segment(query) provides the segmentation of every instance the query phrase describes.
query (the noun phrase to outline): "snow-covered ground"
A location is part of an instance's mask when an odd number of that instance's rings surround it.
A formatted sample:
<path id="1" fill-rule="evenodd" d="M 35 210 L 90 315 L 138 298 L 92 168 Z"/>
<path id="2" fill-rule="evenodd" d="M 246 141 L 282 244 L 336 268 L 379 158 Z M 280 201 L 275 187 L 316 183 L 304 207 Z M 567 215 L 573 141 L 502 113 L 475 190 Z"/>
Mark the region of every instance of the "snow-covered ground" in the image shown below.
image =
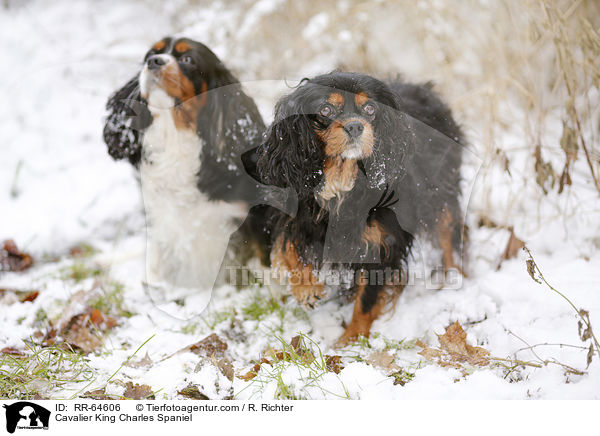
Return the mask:
<path id="1" fill-rule="evenodd" d="M 600 399 L 600 358 L 596 354 L 588 368 L 586 362 L 590 340 L 580 340 L 577 312 L 555 292 L 529 278 L 524 251 L 497 267 L 510 235 L 506 229 L 477 226 L 483 212 L 502 225 L 513 226 L 518 237 L 526 242 L 548 283 L 568 297 L 578 309 L 585 309 L 593 326 L 600 326 L 600 200 L 582 157 L 574 164 L 573 185 L 563 194 L 540 195 L 531 166 L 531 150 L 520 147 L 523 132 L 516 128 L 499 128 L 493 141 L 510 156 L 511 177 L 486 156 L 478 116 L 457 113 L 469 135 L 471 152 L 464 169 L 466 180 L 476 180 L 468 202 L 470 233 L 468 276 L 459 289 L 431 290 L 421 285 L 409 286 L 398 301 L 395 311 L 375 321 L 372 340 L 337 350 L 331 349 L 353 307 L 330 300 L 309 313 L 255 285 L 241 291 L 225 286 L 214 291 L 211 309 L 199 317 L 187 318 L 193 308 L 175 305 L 166 311 L 153 305 L 143 287 L 144 214 L 140 191 L 131 165 L 109 158 L 101 137 L 106 97 L 135 73 L 148 46 L 165 35 L 176 33 L 206 42 L 235 72 L 257 102 L 265 120 L 271 121 L 273 104 L 292 80 L 337 67 L 340 60 L 330 53 L 317 54 L 300 66 L 289 60 L 289 70 L 261 70 L 268 47 L 235 46 L 235 42 L 249 37 L 262 16 L 284 6 L 282 1 L 262 1 L 247 10 L 229 3 L 170 2 L 168 7 L 158 2 L 47 2 L 30 0 L 0 11 L 3 70 L 0 110 L 0 240 L 14 239 L 20 249 L 32 255 L 37 263 L 25 273 L 2 273 L 0 303 L 0 348 L 20 348 L 50 321 L 55 324 L 81 312 L 89 301 L 117 288 L 120 308 L 110 306 L 107 314 L 115 317 L 117 326 L 102 335 L 102 346 L 85 357 L 94 374 L 90 382 L 38 387 L 41 395 L 52 398 L 72 397 L 105 386 L 107 394 L 122 395 L 127 381 L 149 386 L 158 398 L 181 398 L 177 392 L 193 384 L 208 398 L 244 398 L 479 399 Z M 485 366 L 469 365 L 443 366 L 422 356 L 417 340 L 439 349 L 437 336 L 457 320 L 467 333 L 467 344 L 485 348 L 497 360 Z M 328 370 L 316 360 L 307 364 L 268 356 L 253 379 L 242 379 L 270 348 L 280 350 L 300 333 L 315 355 L 340 356 L 341 372 Z M 343 29 L 333 36 L 326 31 L 331 15 L 315 12 L 297 39 L 305 41 L 308 53 L 319 53 L 314 35 L 327 34 L 326 47 L 347 46 L 353 35 Z M 228 345 L 226 357 L 232 364 L 235 377 L 227 378 L 222 363 L 185 349 L 214 333 Z M 547 116 L 544 143 L 560 142 L 560 117 Z M 415 55 L 404 72 L 423 81 L 433 78 Z M 34 302 L 15 302 L 14 291 L 40 291 Z M 69 249 L 84 244 L 94 247 L 93 255 L 72 257 Z M 129 357 L 145 343 L 129 363 L 105 384 Z M 86 271 L 79 281 L 72 277 L 77 268 Z M 399 64 L 393 58 L 383 69 Z M 411 57 L 411 48 L 398 56 Z M 550 155 L 560 163 L 561 155 Z"/>

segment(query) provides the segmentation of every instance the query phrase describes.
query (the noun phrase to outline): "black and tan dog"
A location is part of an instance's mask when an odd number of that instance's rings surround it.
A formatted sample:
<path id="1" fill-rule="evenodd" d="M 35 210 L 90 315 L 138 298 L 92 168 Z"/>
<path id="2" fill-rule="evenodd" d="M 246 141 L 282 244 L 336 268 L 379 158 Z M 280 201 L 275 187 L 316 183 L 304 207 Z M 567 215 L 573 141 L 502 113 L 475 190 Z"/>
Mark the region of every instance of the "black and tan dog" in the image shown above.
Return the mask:
<path id="1" fill-rule="evenodd" d="M 366 75 L 336 72 L 304 81 L 296 90 L 279 101 L 275 110 L 275 119 L 257 153 L 259 178 L 263 183 L 296 190 L 298 197 L 298 213 L 294 218 L 276 211 L 270 217 L 274 244 L 271 253 L 272 266 L 288 271 L 292 293 L 300 303 L 311 308 L 323 296 L 326 279 L 320 273 L 324 271 L 343 270 L 352 272 L 351 295 L 356 296 L 353 316 L 337 345 L 342 345 L 360 336 L 368 336 L 373 322 L 381 313 L 389 296 L 398 295 L 402 291 L 414 234 L 429 234 L 442 249 L 444 269 L 458 268 L 453 254 L 461 249 L 462 222 L 459 205 L 462 135 L 449 110 L 429 87 L 395 82 L 386 83 Z"/>

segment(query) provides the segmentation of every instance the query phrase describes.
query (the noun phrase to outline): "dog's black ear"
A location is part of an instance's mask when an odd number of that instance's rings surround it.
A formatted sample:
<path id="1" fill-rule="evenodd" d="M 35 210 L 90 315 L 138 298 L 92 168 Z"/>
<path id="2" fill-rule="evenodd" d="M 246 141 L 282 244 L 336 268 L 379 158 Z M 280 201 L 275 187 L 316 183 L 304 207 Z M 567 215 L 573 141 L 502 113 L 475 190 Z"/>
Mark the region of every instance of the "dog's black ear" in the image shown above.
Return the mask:
<path id="1" fill-rule="evenodd" d="M 142 153 L 142 140 L 143 130 L 151 124 L 152 117 L 147 107 L 147 103 L 141 96 L 139 86 L 138 76 L 137 75 L 120 89 L 110 96 L 106 106 L 108 113 L 103 132 L 104 140 L 108 147 L 109 154 L 116 160 L 127 159 L 134 165 L 138 166 Z"/>
<path id="2" fill-rule="evenodd" d="M 398 108 L 398 104 L 394 102 L 387 104 L 379 104 L 379 108 L 375 122 L 376 143 L 373 154 L 363 161 L 369 186 L 380 189 L 386 186 L 391 186 L 406 175 L 407 158 L 413 153 L 416 140 L 414 128 L 411 122 L 411 117 Z"/>
<path id="3" fill-rule="evenodd" d="M 294 189 L 300 197 L 311 196 L 323 178 L 324 152 L 314 129 L 314 122 L 311 118 L 311 114 L 302 113 L 302 110 L 286 98 L 278 103 L 275 110 L 275 120 L 268 130 L 265 138 L 257 151 L 258 156 L 257 169 L 263 183 L 285 188 L 289 187 Z"/>
<path id="4" fill-rule="evenodd" d="M 244 92 L 238 79 L 215 57 L 215 70 L 208 77 L 206 100 L 205 106 L 200 109 L 197 115 L 197 134 L 212 146 L 206 149 L 221 161 L 239 166 L 239 156 L 250 149 L 258 146 L 265 128 L 262 118 L 253 100 Z M 235 156 L 236 162 L 228 162 L 231 156 Z M 196 98 L 204 99 L 201 95 Z"/>
<path id="5" fill-rule="evenodd" d="M 195 97 L 206 103 L 199 107 L 197 115 L 196 134 L 205 141 L 201 153 L 202 168 L 198 175 L 197 184 L 211 198 L 227 199 L 231 201 L 242 199 L 248 201 L 256 195 L 253 179 L 248 176 L 243 157 L 244 153 L 259 145 L 265 128 L 262 118 L 253 100 L 244 92 L 240 83 L 218 59 L 214 57 L 214 70 L 207 72 L 207 91 Z"/>

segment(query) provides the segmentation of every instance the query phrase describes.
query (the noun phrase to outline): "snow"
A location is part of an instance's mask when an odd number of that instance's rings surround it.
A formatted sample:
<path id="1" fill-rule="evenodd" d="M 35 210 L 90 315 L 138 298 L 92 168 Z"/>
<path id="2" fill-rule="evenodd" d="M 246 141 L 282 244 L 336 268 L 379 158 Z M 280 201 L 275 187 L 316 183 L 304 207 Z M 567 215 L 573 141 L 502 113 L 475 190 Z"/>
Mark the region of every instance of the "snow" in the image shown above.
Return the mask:
<path id="1" fill-rule="evenodd" d="M 471 231 L 469 275 L 458 289 L 427 290 L 421 283 L 408 288 L 399 299 L 395 310 L 375 322 L 369 350 L 357 344 L 340 351 L 331 348 L 351 315 L 352 307 L 332 300 L 305 314 L 290 300 L 281 303 L 284 316 L 276 312 L 253 320 L 241 310 L 252 302 L 274 298 L 265 287 L 240 290 L 225 286 L 214 291 L 210 310 L 199 319 L 189 307 L 174 306 L 167 309 L 154 306 L 141 282 L 144 278 L 144 216 L 140 190 L 131 164 L 111 160 L 101 139 L 105 103 L 109 94 L 134 76 L 147 47 L 166 34 L 186 35 L 204 41 L 235 71 L 269 123 L 274 102 L 294 84 L 294 79 L 335 68 L 334 51 L 318 53 L 314 39 L 326 32 L 326 47 L 345 47 L 354 37 L 352 30 L 333 25 L 330 12 L 314 12 L 297 38 L 310 40 L 311 58 L 299 57 L 297 69 L 281 67 L 260 71 L 267 62 L 263 46 L 246 50 L 240 40 L 252 37 L 255 27 L 272 14 L 281 13 L 282 1 L 262 0 L 244 14 L 243 7 L 226 9 L 220 2 L 200 10 L 184 1 L 172 2 L 166 11 L 160 2 L 84 2 L 32 0 L 2 11 L 0 18 L 4 68 L 0 112 L 0 240 L 10 238 L 37 260 L 35 267 L 25 273 L 6 273 L 0 276 L 0 289 L 40 290 L 40 296 L 34 302 L 20 303 L 0 299 L 0 347 L 19 347 L 38 330 L 36 315 L 41 308 L 56 321 L 76 291 L 96 292 L 94 277 L 77 283 L 64 278 L 64 271 L 77 262 L 68 256 L 70 247 L 86 242 L 99 251 L 84 263 L 105 267 L 107 279 L 122 283 L 125 290 L 124 305 L 134 316 L 119 318 L 117 327 L 104 337 L 104 349 L 86 356 L 96 375 L 88 391 L 101 386 L 141 344 L 150 339 L 132 360 L 139 360 L 147 353 L 152 361 L 150 368 L 123 367 L 107 387 L 107 393 L 122 394 L 125 381 L 150 385 L 159 398 L 180 398 L 176 393 L 191 383 L 211 398 L 274 398 L 278 388 L 266 365 L 252 381 L 226 379 L 211 362 L 183 349 L 216 331 L 229 345 L 228 352 L 237 376 L 246 373 L 265 351 L 302 332 L 314 340 L 324 355 L 342 354 L 345 368 L 338 374 L 324 372 L 316 385 L 307 383 L 310 370 L 281 363 L 281 379 L 300 396 L 317 399 L 600 399 L 600 361 L 597 355 L 586 369 L 587 345 L 579 339 L 576 314 L 569 304 L 546 286 L 535 283 L 526 272 L 524 252 L 496 268 L 509 236 L 505 229 L 478 228 L 475 217 L 482 213 L 500 223 L 509 223 L 528 246 L 549 283 L 569 297 L 576 307 L 589 311 L 592 326 L 600 326 L 600 203 L 583 159 L 578 159 L 573 170 L 574 185 L 566 194 L 541 196 L 531 169 L 531 150 L 523 148 L 523 133 L 517 125 L 497 131 L 494 141 L 510 153 L 511 178 L 485 154 L 479 119 L 471 114 L 459 114 L 470 136 L 472 154 L 464 168 L 465 180 L 476 179 L 467 200 Z M 395 362 L 415 376 L 403 386 L 395 384 L 385 371 L 365 363 L 364 356 L 386 347 L 383 338 L 410 342 L 419 339 L 435 347 L 446 326 L 458 320 L 465 329 L 468 343 L 486 348 L 494 357 L 556 362 L 584 371 L 584 375 L 566 375 L 563 367 L 553 362 L 541 367 L 520 367 L 510 377 L 500 368 L 475 368 L 466 376 L 456 369 L 440 367 L 425 360 L 416 346 L 394 350 Z M 413 77 L 432 78 L 412 40 L 418 36 L 408 34 L 400 54 L 388 63 Z M 560 115 L 550 113 L 543 143 L 559 143 L 561 132 Z M 451 66 L 455 74 L 478 75 L 477 61 L 466 55 Z M 53 399 L 77 395 L 86 384 L 75 384 L 43 393 Z M 560 148 L 543 156 L 561 169 Z M 430 26 L 445 35 L 456 30 L 433 21 Z M 279 62 L 288 62 L 293 53 L 273 53 Z M 518 109 L 507 100 L 504 110 L 519 116 Z M 238 25 L 241 37 L 232 37 Z"/>

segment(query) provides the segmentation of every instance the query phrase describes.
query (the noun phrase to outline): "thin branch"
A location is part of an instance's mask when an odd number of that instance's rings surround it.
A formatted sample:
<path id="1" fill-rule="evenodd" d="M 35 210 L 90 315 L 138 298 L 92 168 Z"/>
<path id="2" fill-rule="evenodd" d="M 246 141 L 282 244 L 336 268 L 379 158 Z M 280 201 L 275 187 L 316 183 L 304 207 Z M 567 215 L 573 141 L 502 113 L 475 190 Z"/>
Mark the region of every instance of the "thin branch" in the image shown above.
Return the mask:
<path id="1" fill-rule="evenodd" d="M 541 343 L 533 345 L 532 345 L 519 349 L 514 352 L 515 354 L 522 351 L 529 349 L 532 351 L 532 349 L 537 347 L 544 346 L 558 346 L 562 348 L 562 347 L 575 348 L 582 350 L 588 350 L 588 347 L 574 345 L 561 343 Z"/>
<path id="2" fill-rule="evenodd" d="M 589 330 L 595 344 L 597 353 L 600 359 L 600 344 L 593 331 L 591 324 L 581 313 L 579 309 L 573 304 L 569 298 L 552 286 L 550 285 L 543 275 L 540 269 L 536 263 L 530 251 L 527 247 L 522 247 L 528 254 L 530 259 L 530 263 L 538 274 L 543 283 L 547 286 L 553 291 L 564 299 L 575 311 L 583 323 Z M 532 272 L 530 271 L 532 278 L 537 281 Z"/>

